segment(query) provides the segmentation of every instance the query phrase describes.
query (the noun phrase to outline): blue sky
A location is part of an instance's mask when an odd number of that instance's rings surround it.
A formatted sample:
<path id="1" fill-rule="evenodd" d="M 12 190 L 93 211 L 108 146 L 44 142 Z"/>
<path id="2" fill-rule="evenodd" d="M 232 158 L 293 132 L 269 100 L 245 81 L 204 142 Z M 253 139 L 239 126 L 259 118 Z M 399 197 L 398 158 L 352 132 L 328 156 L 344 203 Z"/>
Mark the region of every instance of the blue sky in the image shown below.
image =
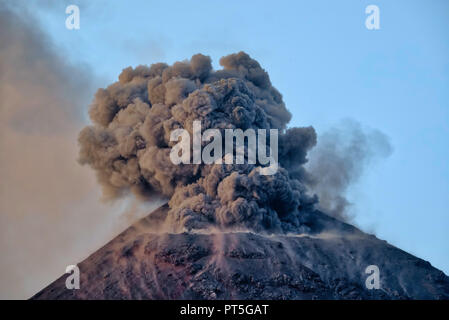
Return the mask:
<path id="1" fill-rule="evenodd" d="M 73 0 L 59 3 L 51 8 L 38 1 L 33 6 L 42 26 L 68 61 L 84 64 L 98 79 L 99 85 L 104 86 L 115 80 L 124 67 L 163 61 L 170 63 L 188 58 L 198 52 L 211 56 L 217 69 L 220 56 L 244 50 L 259 61 L 269 73 L 273 84 L 283 95 L 287 106 L 293 115 L 291 126 L 313 125 L 318 132 L 323 132 L 346 118 L 354 119 L 364 126 L 378 129 L 389 137 L 394 150 L 390 157 L 369 167 L 360 181 L 349 190 L 348 197 L 355 205 L 355 223 L 363 229 L 413 254 L 430 261 L 434 265 L 449 274 L 449 123 L 449 2 L 444 0 L 416 1 L 350 1 L 213 1 L 127 1 L 121 0 L 88 2 Z M 81 6 L 81 29 L 74 31 L 65 29 L 65 6 L 72 3 Z M 380 9 L 380 30 L 366 30 L 365 25 L 365 7 L 375 3 Z"/>

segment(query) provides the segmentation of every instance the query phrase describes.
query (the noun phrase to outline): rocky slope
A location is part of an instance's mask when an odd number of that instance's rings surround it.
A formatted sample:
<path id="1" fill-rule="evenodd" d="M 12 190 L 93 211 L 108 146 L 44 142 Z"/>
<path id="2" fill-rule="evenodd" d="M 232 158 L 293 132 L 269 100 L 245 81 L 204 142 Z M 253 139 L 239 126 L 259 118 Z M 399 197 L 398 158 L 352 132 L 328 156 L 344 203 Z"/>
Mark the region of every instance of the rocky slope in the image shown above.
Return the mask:
<path id="1" fill-rule="evenodd" d="M 303 222 L 312 230 L 306 234 L 269 235 L 243 231 L 235 232 L 193 232 L 174 234 L 160 232 L 168 207 L 163 206 L 122 233 L 78 265 L 81 273 L 80 290 L 69 290 L 64 286 L 67 273 L 35 295 L 31 299 L 449 299 L 449 277 L 426 262 L 357 229 L 317 211 L 303 217 Z M 380 272 L 380 289 L 366 289 L 365 282 L 367 276 L 365 270 L 368 265 L 378 265 Z"/>

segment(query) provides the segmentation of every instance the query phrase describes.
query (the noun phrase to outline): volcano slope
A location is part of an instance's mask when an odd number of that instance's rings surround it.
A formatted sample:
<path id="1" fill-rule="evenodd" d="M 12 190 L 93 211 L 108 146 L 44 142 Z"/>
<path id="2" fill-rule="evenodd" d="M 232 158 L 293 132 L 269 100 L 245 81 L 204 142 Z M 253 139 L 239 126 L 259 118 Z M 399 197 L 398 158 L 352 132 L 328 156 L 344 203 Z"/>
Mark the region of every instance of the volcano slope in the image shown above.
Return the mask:
<path id="1" fill-rule="evenodd" d="M 309 226 L 308 234 L 266 234 L 243 231 L 226 232 L 215 230 L 199 232 L 169 233 L 161 231 L 168 211 L 168 206 L 163 206 L 130 227 L 78 265 L 80 269 L 80 289 L 68 290 L 65 284 L 67 273 L 35 295 L 31 299 L 449 299 L 449 278 L 430 264 L 354 227 L 316 211 L 303 218 L 303 223 Z M 367 289 L 365 282 L 368 276 L 365 272 L 368 265 L 378 265 L 380 273 L 380 289 Z"/>

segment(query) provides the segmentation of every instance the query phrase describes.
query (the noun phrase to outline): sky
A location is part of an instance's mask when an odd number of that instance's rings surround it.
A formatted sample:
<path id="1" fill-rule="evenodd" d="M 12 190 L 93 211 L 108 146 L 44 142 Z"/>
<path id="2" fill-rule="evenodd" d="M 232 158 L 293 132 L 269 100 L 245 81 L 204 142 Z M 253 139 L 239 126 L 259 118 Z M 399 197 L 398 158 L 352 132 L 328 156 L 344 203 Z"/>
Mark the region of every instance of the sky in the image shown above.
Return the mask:
<path id="1" fill-rule="evenodd" d="M 430 262 L 449 275 L 449 131 L 449 2 L 444 0 L 414 1 L 347 0 L 343 1 L 233 1 L 141 1 L 107 0 L 85 1 L 70 0 L 53 3 L 49 1 L 28 1 L 28 8 L 60 54 L 69 62 L 89 69 L 97 84 L 105 86 L 116 80 L 123 67 L 162 62 L 171 63 L 188 58 L 197 53 L 209 54 L 215 68 L 219 68 L 218 60 L 222 56 L 244 50 L 257 60 L 268 72 L 274 86 L 281 92 L 292 117 L 291 126 L 314 126 L 319 135 L 349 118 L 360 123 L 363 127 L 378 129 L 388 137 L 394 152 L 388 157 L 370 164 L 359 181 L 350 188 L 347 195 L 353 204 L 354 222 L 357 226 L 398 247 Z M 68 30 L 65 26 L 65 7 L 70 4 L 80 5 L 80 30 Z M 380 30 L 368 30 L 365 26 L 365 8 L 372 3 L 380 8 Z"/>

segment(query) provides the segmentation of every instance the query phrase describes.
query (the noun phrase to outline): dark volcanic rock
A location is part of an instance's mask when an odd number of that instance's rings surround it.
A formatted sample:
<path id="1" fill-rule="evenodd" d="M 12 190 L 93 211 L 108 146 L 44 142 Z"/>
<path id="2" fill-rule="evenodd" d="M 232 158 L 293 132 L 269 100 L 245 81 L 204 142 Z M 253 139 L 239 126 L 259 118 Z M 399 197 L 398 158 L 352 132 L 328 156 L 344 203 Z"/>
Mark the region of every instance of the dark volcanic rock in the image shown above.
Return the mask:
<path id="1" fill-rule="evenodd" d="M 303 223 L 310 228 L 310 233 L 298 235 L 266 235 L 247 232 L 227 232 L 170 234 L 158 231 L 168 208 L 164 206 L 131 227 L 79 264 L 81 279 L 79 290 L 68 290 L 65 286 L 66 274 L 35 295 L 32 299 L 449 299 L 449 278 L 442 272 L 434 268 L 427 262 L 411 255 L 355 228 L 318 212 L 303 217 Z M 366 267 L 373 264 L 378 266 L 380 271 L 380 289 L 369 290 L 365 287 Z"/>

